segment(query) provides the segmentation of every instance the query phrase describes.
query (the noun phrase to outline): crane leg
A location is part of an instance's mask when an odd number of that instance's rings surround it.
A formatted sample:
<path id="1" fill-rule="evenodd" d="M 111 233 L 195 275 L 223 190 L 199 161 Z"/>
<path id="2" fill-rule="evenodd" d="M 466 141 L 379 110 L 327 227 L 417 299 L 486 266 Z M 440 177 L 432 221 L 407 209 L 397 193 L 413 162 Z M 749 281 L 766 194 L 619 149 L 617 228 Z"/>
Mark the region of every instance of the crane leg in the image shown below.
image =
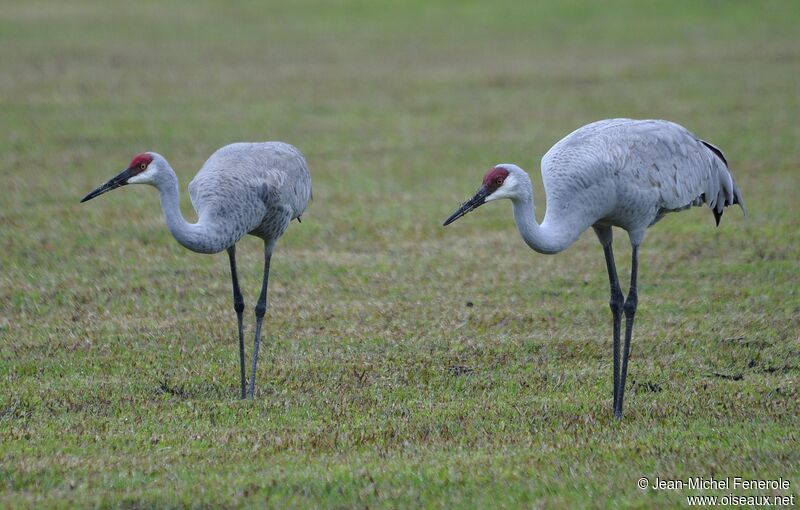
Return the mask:
<path id="1" fill-rule="evenodd" d="M 236 312 L 238 324 L 239 345 L 240 367 L 241 396 L 242 400 L 246 398 L 245 360 L 244 349 L 243 322 L 244 300 L 239 286 L 235 255 L 235 245 L 227 249 L 229 257 L 232 281 L 234 308 Z"/>
<path id="2" fill-rule="evenodd" d="M 620 400 L 619 388 L 620 368 L 620 344 L 621 318 L 623 310 L 624 297 L 620 287 L 612 248 L 610 240 L 610 228 L 607 236 L 609 237 L 608 244 L 603 244 L 604 252 L 610 284 L 610 296 L 609 305 L 612 312 L 613 322 L 613 393 L 614 409 L 616 409 Z"/>
<path id="3" fill-rule="evenodd" d="M 624 303 L 623 308 L 626 320 L 626 326 L 623 350 L 621 371 L 618 392 L 618 397 L 615 408 L 615 416 L 618 420 L 622 418 L 623 399 L 624 395 L 625 385 L 632 332 L 638 299 L 637 294 L 637 286 L 638 264 L 639 246 L 634 244 L 632 250 L 631 274 L 630 287 L 628 295 Z"/>
<path id="4" fill-rule="evenodd" d="M 271 257 L 272 253 L 271 246 L 265 246 L 265 258 L 263 279 L 261 291 L 258 301 L 255 308 L 256 326 L 252 362 L 252 366 L 249 393 L 250 400 L 254 398 L 257 362 L 259 349 L 261 329 L 263 320 L 267 307 L 267 292 Z"/>

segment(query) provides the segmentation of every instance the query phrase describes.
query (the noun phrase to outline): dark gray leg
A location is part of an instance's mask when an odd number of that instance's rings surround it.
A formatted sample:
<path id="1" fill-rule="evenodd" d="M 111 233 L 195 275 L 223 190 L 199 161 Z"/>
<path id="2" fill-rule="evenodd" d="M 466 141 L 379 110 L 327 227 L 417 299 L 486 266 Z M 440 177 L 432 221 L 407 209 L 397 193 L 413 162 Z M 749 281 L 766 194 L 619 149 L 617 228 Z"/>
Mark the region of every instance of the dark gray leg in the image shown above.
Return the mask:
<path id="1" fill-rule="evenodd" d="M 239 287 L 235 256 L 235 245 L 228 248 L 228 252 L 231 270 L 234 306 L 237 316 L 238 324 L 239 344 L 240 366 L 241 395 L 242 400 L 246 398 L 245 360 L 244 349 L 243 324 L 244 301 Z"/>
<path id="2" fill-rule="evenodd" d="M 256 325 L 253 354 L 252 359 L 252 367 L 249 392 L 250 399 L 254 398 L 256 371 L 260 339 L 261 328 L 263 320 L 267 307 L 267 292 L 271 255 L 272 253 L 271 246 L 265 246 L 265 258 L 263 279 L 261 291 L 258 301 L 255 308 Z"/>
<path id="3" fill-rule="evenodd" d="M 614 366 L 613 381 L 614 409 L 616 409 L 620 398 L 619 391 L 620 363 L 620 341 L 621 319 L 623 309 L 624 299 L 619 283 L 612 247 L 610 243 L 603 246 L 610 286 L 610 297 L 609 304 L 612 312 L 613 324 L 613 362 Z"/>
<path id="4" fill-rule="evenodd" d="M 615 417 L 620 420 L 622 416 L 623 400 L 627 373 L 627 369 L 634 318 L 638 302 L 637 293 L 638 253 L 639 249 L 639 245 L 633 245 L 630 287 L 628 295 L 623 306 L 623 310 L 626 318 L 626 327 L 622 358 L 622 362 L 618 392 L 618 397 L 615 409 Z"/>

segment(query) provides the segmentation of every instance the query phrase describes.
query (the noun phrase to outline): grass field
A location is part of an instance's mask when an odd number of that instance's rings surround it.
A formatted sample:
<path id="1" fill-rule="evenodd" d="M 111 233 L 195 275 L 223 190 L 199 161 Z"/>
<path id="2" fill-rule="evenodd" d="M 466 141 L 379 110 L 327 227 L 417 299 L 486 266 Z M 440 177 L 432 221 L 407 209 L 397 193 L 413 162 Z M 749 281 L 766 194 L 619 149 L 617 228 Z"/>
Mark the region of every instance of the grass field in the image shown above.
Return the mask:
<path id="1" fill-rule="evenodd" d="M 687 495 L 730 492 L 639 490 L 637 479 L 702 477 L 789 478 L 790 491 L 747 491 L 743 494 L 798 494 L 800 483 L 800 294 L 800 5 L 796 2 L 364 2 L 155 2 L 1 1 L 0 16 L 0 506 L 10 508 L 91 507 L 472 507 L 685 507 Z M 639 300 L 623 422 L 612 420 L 610 318 L 603 252 L 590 231 L 562 255 L 546 256 L 529 251 L 516 232 L 508 203 L 491 204 L 444 230 L 440 222 L 477 188 L 484 172 L 496 162 L 516 162 L 533 175 L 540 218 L 545 206 L 537 163 L 550 145 L 581 124 L 612 116 L 669 118 L 723 148 L 748 204 L 749 216 L 730 208 L 717 229 L 708 209 L 671 215 L 649 232 L 642 250 Z M 176 244 L 164 226 L 154 190 L 131 186 L 83 205 L 80 197 L 122 169 L 136 152 L 154 149 L 169 158 L 184 187 L 211 151 L 234 140 L 286 140 L 305 151 L 314 179 L 314 201 L 301 224 L 294 223 L 276 248 L 256 402 L 237 401 L 239 361 L 226 255 L 194 255 Z M 248 237 L 239 246 L 248 338 L 253 332 L 252 308 L 260 281 L 261 241 Z M 620 274 L 627 275 L 630 260 L 625 233 L 617 232 Z"/>

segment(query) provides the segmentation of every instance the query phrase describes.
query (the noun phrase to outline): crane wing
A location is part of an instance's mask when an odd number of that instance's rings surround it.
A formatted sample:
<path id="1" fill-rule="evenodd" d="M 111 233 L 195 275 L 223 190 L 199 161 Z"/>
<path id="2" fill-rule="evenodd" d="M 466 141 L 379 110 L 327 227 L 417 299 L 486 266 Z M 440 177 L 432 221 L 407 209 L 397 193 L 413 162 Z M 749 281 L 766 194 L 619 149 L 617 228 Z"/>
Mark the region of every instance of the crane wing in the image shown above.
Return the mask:
<path id="1" fill-rule="evenodd" d="M 299 217 L 304 211 L 311 197 L 311 179 L 303 155 L 291 145 L 280 142 L 236 143 L 221 148 L 210 157 L 189 185 L 191 199 L 200 219 L 207 218 L 216 224 L 223 224 L 239 238 L 248 232 L 268 237 L 279 236 L 291 220 Z"/>
<path id="2" fill-rule="evenodd" d="M 660 214 L 706 204 L 711 208 L 718 225 L 725 207 L 737 203 L 744 209 L 741 193 L 728 169 L 725 157 L 717 147 L 698 138 L 683 127 L 667 121 L 638 121 L 636 129 L 625 137 L 629 146 L 625 170 L 631 181 L 640 187 L 658 191 Z"/>
<path id="3" fill-rule="evenodd" d="M 620 118 L 597 121 L 579 128 L 555 144 L 542 158 L 542 176 L 549 210 L 553 204 L 561 217 L 575 217 L 577 222 L 594 221 L 610 214 L 619 221 L 622 216 L 630 227 L 640 218 L 645 228 L 657 221 L 667 212 L 685 209 L 694 205 L 708 204 L 718 224 L 725 206 L 738 204 L 744 209 L 741 193 L 728 169 L 725 157 L 717 147 L 700 139 L 681 126 L 665 120 L 636 120 Z"/>

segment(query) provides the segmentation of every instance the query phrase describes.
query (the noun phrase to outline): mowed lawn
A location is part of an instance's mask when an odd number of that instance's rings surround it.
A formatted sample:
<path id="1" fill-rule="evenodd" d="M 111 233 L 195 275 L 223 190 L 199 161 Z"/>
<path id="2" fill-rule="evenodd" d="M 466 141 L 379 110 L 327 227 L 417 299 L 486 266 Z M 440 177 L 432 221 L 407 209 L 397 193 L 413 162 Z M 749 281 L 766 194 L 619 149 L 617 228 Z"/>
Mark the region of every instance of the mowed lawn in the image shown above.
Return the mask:
<path id="1" fill-rule="evenodd" d="M 0 15 L 0 506 L 10 508 L 89 507 L 355 507 L 359 508 L 685 507 L 687 496 L 740 491 L 639 490 L 638 478 L 789 478 L 790 491 L 747 491 L 743 494 L 799 494 L 800 480 L 799 410 L 800 331 L 800 4 L 796 2 L 312 2 L 74 2 L 2 0 Z M 495 163 L 515 162 L 532 174 L 540 220 L 545 207 L 538 160 L 555 141 L 582 124 L 613 116 L 674 119 L 724 150 L 750 213 L 728 208 L 718 229 L 708 208 L 670 215 L 649 232 L 642 247 L 639 297 L 623 422 L 612 419 L 611 322 L 603 252 L 591 231 L 558 256 L 536 255 L 519 239 L 508 202 L 491 204 L 444 229 L 440 223 L 479 186 L 483 173 Z M 304 150 L 312 172 L 315 197 L 301 224 L 294 223 L 276 248 L 255 402 L 238 401 L 238 353 L 227 257 L 195 255 L 176 244 L 163 224 L 156 191 L 130 186 L 82 205 L 80 197 L 124 168 L 135 153 L 153 149 L 170 159 L 184 189 L 204 160 L 219 146 L 238 140 L 285 140 Z M 262 243 L 249 236 L 238 245 L 249 350 L 252 344 L 254 303 L 260 282 Z M 618 230 L 616 250 L 624 286 L 630 259 L 626 234 Z M 182 209 L 194 218 L 187 194 Z"/>

